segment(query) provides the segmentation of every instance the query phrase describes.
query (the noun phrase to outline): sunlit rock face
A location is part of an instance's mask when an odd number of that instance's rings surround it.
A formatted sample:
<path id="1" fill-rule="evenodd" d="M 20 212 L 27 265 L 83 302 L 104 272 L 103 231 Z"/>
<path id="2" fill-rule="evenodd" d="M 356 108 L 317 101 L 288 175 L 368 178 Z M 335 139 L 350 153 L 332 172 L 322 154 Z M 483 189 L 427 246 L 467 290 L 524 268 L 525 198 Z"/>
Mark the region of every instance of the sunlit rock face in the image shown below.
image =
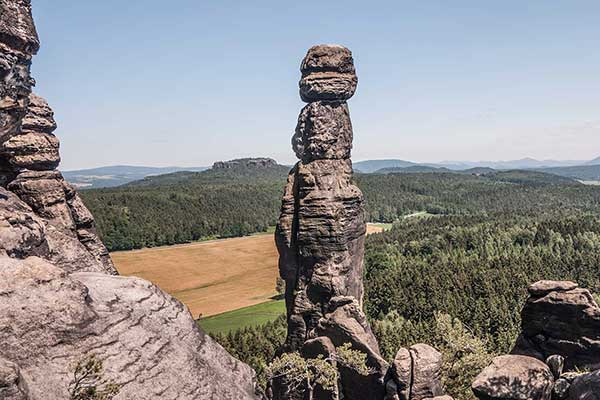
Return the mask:
<path id="1" fill-rule="evenodd" d="M 529 296 L 521 312 L 521 333 L 517 339 L 511 355 L 496 357 L 491 365 L 482 371 L 473 383 L 472 388 L 478 398 L 484 400 L 538 399 L 543 400 L 588 400 L 600 398 L 600 308 L 589 290 L 578 286 L 576 282 L 543 280 L 534 283 L 528 288 Z"/>
<path id="2" fill-rule="evenodd" d="M 292 148 L 300 160 L 290 172 L 283 196 L 281 214 L 276 232 L 276 241 L 280 256 L 280 274 L 286 282 L 286 297 L 288 324 L 286 351 L 300 350 L 307 341 L 325 337 L 337 347 L 350 342 L 353 348 L 367 353 L 367 365 L 374 371 L 367 377 L 363 377 L 350 370 L 343 370 L 341 393 L 348 399 L 382 399 L 384 394 L 384 378 L 388 365 L 380 356 L 378 345 L 362 310 L 363 285 L 362 280 L 365 236 L 366 232 L 362 193 L 352 182 L 352 164 L 350 160 L 353 134 L 347 101 L 355 93 L 357 81 L 351 52 L 344 47 L 335 45 L 318 45 L 309 50 L 301 65 L 300 96 L 309 104 L 301 111 L 292 141 Z"/>
<path id="3" fill-rule="evenodd" d="M 106 248 L 97 235 L 93 217 L 73 187 L 67 184 L 56 168 L 60 161 L 58 140 L 53 133 L 56 128 L 52 110 L 45 100 L 31 93 L 34 82 L 29 73 L 31 60 L 39 45 L 32 18 L 30 0 L 0 0 L 0 400 L 70 399 L 69 388 L 77 362 L 94 354 L 104 365 L 104 377 L 120 385 L 119 400 L 140 399 L 224 399 L 245 400 L 258 399 L 253 370 L 231 356 L 199 328 L 186 307 L 151 283 L 141 279 L 118 277 Z"/>
<path id="4" fill-rule="evenodd" d="M 39 42 L 31 14 L 31 3 L 26 0 L 0 0 L 0 101 L 0 186 L 15 194 L 39 218 L 43 231 L 40 241 L 41 245 L 31 249 L 26 246 L 18 251 L 10 248 L 12 242 L 0 243 L 0 247 L 10 254 L 33 255 L 45 258 L 68 271 L 93 271 L 117 274 L 107 250 L 97 235 L 94 220 L 74 189 L 64 181 L 61 173 L 56 170 L 60 162 L 59 140 L 53 133 L 57 127 L 53 111 L 45 100 L 31 92 L 34 81 L 29 74 L 32 57 L 39 48 Z M 3 226 L 0 236 L 14 236 L 23 233 L 30 221 L 6 217 L 0 222 Z M 15 198 L 7 195 L 0 199 L 0 204 L 17 208 Z"/>

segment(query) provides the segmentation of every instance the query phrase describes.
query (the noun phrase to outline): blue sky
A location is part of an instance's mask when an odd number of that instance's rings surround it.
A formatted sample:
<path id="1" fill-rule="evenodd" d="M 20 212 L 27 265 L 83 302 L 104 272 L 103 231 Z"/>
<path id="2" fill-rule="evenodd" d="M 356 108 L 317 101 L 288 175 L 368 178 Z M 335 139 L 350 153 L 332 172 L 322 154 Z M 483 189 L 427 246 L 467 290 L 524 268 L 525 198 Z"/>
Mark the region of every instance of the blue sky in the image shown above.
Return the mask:
<path id="1" fill-rule="evenodd" d="M 600 4 L 597 0 L 481 1 L 207 1 L 105 0 L 99 1 L 33 0 L 34 15 L 43 46 L 32 64 L 38 93 L 47 98 L 57 115 L 64 170 L 112 164 L 202 166 L 217 160 L 249 156 L 270 156 L 285 164 L 295 161 L 289 142 L 302 104 L 297 91 L 300 61 L 311 44 L 340 43 L 353 50 L 359 81 L 357 93 L 349 102 L 355 133 L 354 159 L 399 158 L 416 161 L 515 159 L 525 157 L 544 159 L 590 159 L 600 155 Z"/>

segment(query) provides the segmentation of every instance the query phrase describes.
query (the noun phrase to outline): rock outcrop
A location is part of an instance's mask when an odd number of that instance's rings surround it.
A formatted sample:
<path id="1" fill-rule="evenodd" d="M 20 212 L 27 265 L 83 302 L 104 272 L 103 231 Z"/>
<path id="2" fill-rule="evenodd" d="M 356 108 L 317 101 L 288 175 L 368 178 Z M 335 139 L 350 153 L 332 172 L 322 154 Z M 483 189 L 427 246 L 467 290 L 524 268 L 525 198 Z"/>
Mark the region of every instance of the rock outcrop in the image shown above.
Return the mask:
<path id="1" fill-rule="evenodd" d="M 357 81 L 351 52 L 342 46 L 323 45 L 310 48 L 301 66 L 300 94 L 303 100 L 309 103 L 301 112 L 292 142 L 294 151 L 300 160 L 290 172 L 283 198 L 281 214 L 276 232 L 276 241 L 280 256 L 280 274 L 286 282 L 286 298 L 288 321 L 286 351 L 299 351 L 306 341 L 324 336 L 330 339 L 336 347 L 350 342 L 353 348 L 367 354 L 367 363 L 373 372 L 369 377 L 363 377 L 349 369 L 342 370 L 342 386 L 340 390 L 346 399 L 382 399 L 384 394 L 384 378 L 388 365 L 380 356 L 378 345 L 362 310 L 363 287 L 362 283 L 365 225 L 362 193 L 352 182 L 352 164 L 350 158 L 352 143 L 352 127 L 346 102 L 354 93 Z"/>
<path id="2" fill-rule="evenodd" d="M 529 289 L 530 296 L 522 311 L 522 333 L 511 353 L 529 355 L 545 361 L 549 356 L 556 354 L 564 357 L 564 365 L 566 370 L 572 370 L 576 368 L 593 370 L 600 369 L 600 309 L 589 290 L 581 288 L 574 282 L 541 281 L 532 285 Z"/>
<path id="3" fill-rule="evenodd" d="M 96 233 L 93 218 L 76 192 L 55 169 L 60 161 L 58 141 L 53 133 L 56 127 L 52 111 L 45 101 L 30 92 L 34 82 L 29 73 L 31 59 L 39 47 L 29 0 L 0 0 L 0 400 L 69 399 L 69 388 L 77 362 L 93 355 L 104 364 L 104 376 L 121 386 L 116 399 L 257 399 L 253 371 L 246 365 L 236 360 L 200 330 L 185 306 L 147 281 L 117 276 L 108 252 Z"/>
<path id="4" fill-rule="evenodd" d="M 478 376 L 472 386 L 475 395 L 480 399 L 493 400 L 550 400 L 554 381 L 552 374 L 548 366 L 542 362 L 531 357 L 516 355 L 507 355 L 497 357 L 493 360 L 491 365 L 484 369 Z"/>
<path id="5" fill-rule="evenodd" d="M 247 158 L 243 159 L 238 159 L 227 161 L 218 161 L 214 163 L 212 168 L 216 170 L 221 169 L 249 168 L 267 168 L 274 167 L 278 166 L 277 162 L 270 158 Z"/>
<path id="6" fill-rule="evenodd" d="M 74 362 L 91 352 L 104 361 L 105 377 L 123 386 L 117 399 L 254 399 L 253 371 L 246 365 L 234 359 L 200 330 L 183 305 L 147 281 L 131 277 L 119 277 L 101 273 L 79 272 L 68 274 L 62 269 L 37 257 L 30 257 L 23 260 L 0 257 L 0 326 L 8 327 L 8 332 L 0 331 L 0 359 L 9 360 L 19 372 L 21 379 L 14 372 L 10 375 L 15 387 L 24 387 L 28 399 L 67 399 Z M 12 398 L 3 396 L 0 384 L 0 398 Z"/>
<path id="7" fill-rule="evenodd" d="M 512 351 L 513 354 L 499 357 L 479 375 L 473 385 L 473 391 L 481 400 L 500 399 L 506 400 L 519 399 L 543 399 L 572 400 L 597 399 L 600 386 L 600 309 L 589 290 L 578 287 L 577 283 L 568 281 L 540 281 L 531 285 L 528 289 L 530 295 L 521 313 L 521 332 Z M 593 372 L 581 373 L 589 370 Z"/>
<path id="8" fill-rule="evenodd" d="M 0 106 L 0 185 L 12 192 L 32 210 L 42 224 L 40 238 L 45 249 L 38 247 L 28 254 L 29 247 L 6 248 L 14 242 L 0 242 L 0 249 L 12 254 L 21 251 L 21 256 L 34 255 L 45 258 L 68 270 L 92 271 L 116 273 L 108 252 L 96 233 L 93 218 L 73 188 L 65 182 L 60 172 L 55 170 L 60 161 L 58 140 L 53 133 L 56 128 L 53 112 L 45 100 L 30 92 L 34 82 L 29 73 L 32 55 L 39 49 L 39 43 L 31 15 L 30 2 L 23 0 L 1 0 L 0 31 Z M 2 235 L 17 236 L 27 228 L 20 225 L 22 221 L 6 215 L 0 224 L 4 224 Z M 3 195 L 0 200 L 10 207 L 15 207 L 15 199 Z"/>
<path id="9" fill-rule="evenodd" d="M 352 167 L 351 156 L 353 133 L 347 102 L 356 91 L 357 81 L 352 55 L 347 48 L 336 45 L 321 45 L 310 48 L 301 65 L 300 96 L 308 104 L 301 110 L 292 140 L 292 147 L 299 161 L 289 173 L 282 200 L 281 213 L 276 231 L 276 243 L 280 255 L 279 264 L 280 275 L 286 282 L 286 299 L 288 331 L 283 352 L 303 351 L 306 345 L 316 341 L 332 343 L 332 350 L 346 344 L 365 354 L 369 374 L 365 376 L 352 368 L 339 364 L 340 381 L 335 393 L 321 395 L 318 399 L 337 399 L 337 393 L 346 400 L 381 400 L 385 398 L 419 399 L 432 398 L 443 394 L 439 380 L 441 361 L 440 354 L 429 346 L 417 345 L 406 351 L 407 366 L 403 367 L 400 360 L 393 374 L 387 374 L 389 364 L 380 356 L 379 347 L 362 308 L 363 296 L 363 264 L 366 227 L 362 193 L 352 182 Z M 298 393 L 284 395 L 286 391 L 276 387 L 274 391 L 276 399 L 293 399 Z"/>
<path id="10" fill-rule="evenodd" d="M 441 379 L 442 354 L 430 346 L 423 344 L 416 344 L 409 349 L 401 348 L 397 353 L 393 361 L 387 377 L 386 389 L 386 400 L 419 400 L 444 397 Z"/>

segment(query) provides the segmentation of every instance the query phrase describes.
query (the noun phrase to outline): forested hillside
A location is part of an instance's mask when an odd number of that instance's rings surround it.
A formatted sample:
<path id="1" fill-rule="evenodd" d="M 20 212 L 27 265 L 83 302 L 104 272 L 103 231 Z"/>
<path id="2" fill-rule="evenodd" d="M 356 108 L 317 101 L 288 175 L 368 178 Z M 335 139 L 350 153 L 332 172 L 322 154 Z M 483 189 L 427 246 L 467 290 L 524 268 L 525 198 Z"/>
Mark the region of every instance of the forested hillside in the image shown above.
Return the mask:
<path id="1" fill-rule="evenodd" d="M 592 290 L 600 290 L 600 220 L 597 213 L 591 214 L 556 211 L 526 217 L 503 213 L 486 216 L 446 216 L 404 221 L 396 224 L 392 230 L 383 234 L 373 235 L 367 239 L 365 288 L 366 310 L 372 319 L 384 319 L 392 310 L 407 319 L 431 327 L 420 331 L 423 336 L 432 331 L 436 312 L 448 313 L 467 324 L 476 335 L 484 339 L 492 351 L 509 352 L 519 328 L 519 312 L 527 295 L 527 286 L 540 279 L 572 280 Z"/>
<path id="2" fill-rule="evenodd" d="M 205 238 L 241 236 L 265 230 L 276 223 L 279 211 L 281 193 L 289 167 L 271 165 L 264 167 L 243 167 L 227 169 L 215 169 L 198 173 L 184 172 L 151 177 L 118 188 L 96 189 L 82 192 L 85 202 L 95 215 L 100 232 L 110 251 L 188 242 Z M 365 196 L 368 220 L 375 222 L 392 222 L 411 212 L 426 211 L 432 214 L 482 214 L 505 212 L 524 214 L 556 208 L 590 210 L 600 202 L 600 188 L 582 185 L 570 179 L 532 171 L 508 171 L 480 175 L 445 173 L 359 174 L 354 177 Z"/>
<path id="3" fill-rule="evenodd" d="M 520 328 L 520 311 L 527 296 L 527 286 L 540 279 L 573 280 L 595 292 L 600 292 L 600 219 L 597 205 L 590 208 L 591 213 L 571 209 L 549 208 L 518 216 L 509 211 L 477 216 L 467 215 L 458 216 L 444 215 L 405 219 L 394 224 L 392 231 L 367 236 L 365 266 L 365 308 L 384 357 L 391 362 L 397 349 L 421 342 L 432 344 L 444 354 L 443 380 L 449 393 L 459 400 L 474 399 L 470 386 L 475 376 L 495 355 L 509 352 L 514 344 Z M 260 327 L 248 328 L 214 337 L 230 352 L 255 368 L 264 384 L 264 368 L 285 338 L 285 320 L 281 319 Z"/>
<path id="4" fill-rule="evenodd" d="M 197 173 L 183 172 L 146 178 L 123 187 L 82 191 L 82 197 L 94 214 L 102 237 L 109 250 L 120 250 L 180 243 L 214 237 L 230 237 L 247 235 L 254 232 L 264 231 L 276 221 L 281 193 L 288 167 L 274 166 L 267 168 L 256 168 L 220 169 Z"/>

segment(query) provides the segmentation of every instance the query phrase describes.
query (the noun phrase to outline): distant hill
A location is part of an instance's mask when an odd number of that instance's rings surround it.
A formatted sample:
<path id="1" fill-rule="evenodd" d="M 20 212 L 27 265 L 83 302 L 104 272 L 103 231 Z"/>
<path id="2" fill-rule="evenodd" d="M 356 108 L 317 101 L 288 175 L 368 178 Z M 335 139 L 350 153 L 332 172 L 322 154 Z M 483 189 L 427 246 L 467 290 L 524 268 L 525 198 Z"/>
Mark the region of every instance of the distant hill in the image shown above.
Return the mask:
<path id="1" fill-rule="evenodd" d="M 584 164 L 586 165 L 600 165 L 600 157 L 598 157 L 594 159 Z"/>
<path id="2" fill-rule="evenodd" d="M 355 170 L 365 173 L 369 173 L 378 172 L 383 169 L 396 168 L 405 168 L 416 165 L 437 168 L 445 168 L 451 170 L 462 171 L 474 168 L 491 168 L 497 170 L 532 169 L 583 165 L 587 163 L 596 163 L 600 164 L 600 158 L 593 161 L 586 162 L 585 160 L 538 160 L 531 158 L 524 158 L 519 160 L 499 161 L 479 161 L 475 162 L 469 161 L 445 161 L 434 163 L 420 163 L 397 159 L 375 160 L 367 160 L 354 163 Z"/>
<path id="3" fill-rule="evenodd" d="M 533 185 L 543 185 L 554 184 L 569 185 L 578 184 L 577 177 L 571 177 L 564 175 L 556 174 L 549 171 L 525 170 L 495 170 L 491 168 L 484 168 L 480 167 L 457 171 L 446 168 L 437 168 L 429 166 L 418 165 L 402 168 L 385 168 L 374 172 L 377 174 L 415 174 L 430 173 L 481 176 L 499 182 Z M 573 167 L 576 168 L 586 168 L 584 167 Z M 590 178 L 589 180 L 595 180 Z"/>
<path id="4" fill-rule="evenodd" d="M 403 160 L 393 159 L 385 159 L 383 160 L 371 160 L 361 161 L 353 163 L 353 167 L 355 171 L 365 173 L 372 173 L 379 170 L 386 168 L 403 168 L 417 165 L 419 164 Z"/>
<path id="5" fill-rule="evenodd" d="M 442 172 L 457 171 L 479 175 L 499 170 L 532 169 L 574 178 L 582 180 L 598 180 L 595 170 L 574 168 L 580 166 L 584 167 L 600 165 L 600 157 L 590 161 L 560 160 L 536 160 L 531 158 L 509 161 L 481 161 L 477 162 L 459 161 L 445 161 L 437 163 L 419 163 L 398 159 L 367 160 L 354 163 L 354 171 L 361 173 L 400 173 L 423 172 Z M 155 167 L 118 165 L 79 170 L 63 171 L 66 180 L 81 189 L 87 189 L 119 186 L 141 180 L 145 181 L 136 184 L 145 185 L 155 183 L 160 184 L 170 180 L 174 182 L 193 177 L 193 172 L 199 172 L 211 169 L 207 167 Z M 241 166 L 247 166 L 246 163 L 258 163 L 257 167 L 277 164 L 274 160 L 266 158 L 247 158 L 243 159 L 214 163 L 213 168 L 219 169 L 219 163 L 222 168 L 237 168 L 232 163 L 241 163 Z M 166 174 L 172 174 L 155 180 L 146 178 Z"/>
<path id="6" fill-rule="evenodd" d="M 580 166 L 548 168 L 538 169 L 538 171 L 555 174 L 560 176 L 572 178 L 584 181 L 600 181 L 600 165 L 580 165 Z"/>
<path id="7" fill-rule="evenodd" d="M 155 176 L 148 176 L 142 179 L 130 182 L 125 185 L 126 187 L 141 186 L 155 186 L 181 184 L 199 185 L 216 184 L 229 184 L 238 182 L 249 183 L 256 183 L 265 181 L 284 180 L 290 170 L 289 166 L 280 165 L 274 160 L 267 158 L 246 158 L 227 161 L 221 161 L 215 162 L 212 168 L 199 172 L 193 172 L 185 171 Z"/>
<path id="8" fill-rule="evenodd" d="M 166 174 L 181 171 L 201 171 L 207 169 L 206 167 L 156 167 L 136 166 L 119 165 L 115 166 L 109 166 L 90 169 L 75 170 L 62 172 L 65 178 L 68 182 L 81 189 L 112 187 L 119 186 L 137 180 L 142 179 L 147 176 Z"/>
<path id="9" fill-rule="evenodd" d="M 533 185 L 537 186 L 550 185 L 581 185 L 576 179 L 545 172 L 528 170 L 505 170 L 503 171 L 497 171 L 493 173 L 489 173 L 484 175 L 486 178 L 490 178 L 496 181 L 511 183 L 522 185 Z"/>
<path id="10" fill-rule="evenodd" d="M 276 223 L 281 205 L 281 197 L 289 168 L 272 162 L 249 159 L 219 163 L 209 170 L 198 172 L 182 172 L 148 177 L 119 187 L 87 190 L 80 193 L 94 215 L 103 239 L 111 251 L 180 243 L 210 238 L 241 236 L 265 230 Z M 432 167 L 412 166 L 402 173 L 382 174 L 356 174 L 354 180 L 365 195 L 367 219 L 373 222 L 391 222 L 415 212 L 426 211 L 432 214 L 473 214 L 501 212 L 523 213 L 544 210 L 548 207 L 561 207 L 566 210 L 575 205 L 589 209 L 600 204 L 600 187 L 582 185 L 573 179 L 536 171 L 493 171 L 479 169 L 463 172 L 445 170 L 439 171 Z"/>
<path id="11" fill-rule="evenodd" d="M 383 168 L 373 172 L 379 174 L 402 173 L 442 173 L 447 172 L 451 173 L 455 171 L 442 167 L 435 167 L 424 165 L 413 165 L 406 167 L 401 167 Z"/>

